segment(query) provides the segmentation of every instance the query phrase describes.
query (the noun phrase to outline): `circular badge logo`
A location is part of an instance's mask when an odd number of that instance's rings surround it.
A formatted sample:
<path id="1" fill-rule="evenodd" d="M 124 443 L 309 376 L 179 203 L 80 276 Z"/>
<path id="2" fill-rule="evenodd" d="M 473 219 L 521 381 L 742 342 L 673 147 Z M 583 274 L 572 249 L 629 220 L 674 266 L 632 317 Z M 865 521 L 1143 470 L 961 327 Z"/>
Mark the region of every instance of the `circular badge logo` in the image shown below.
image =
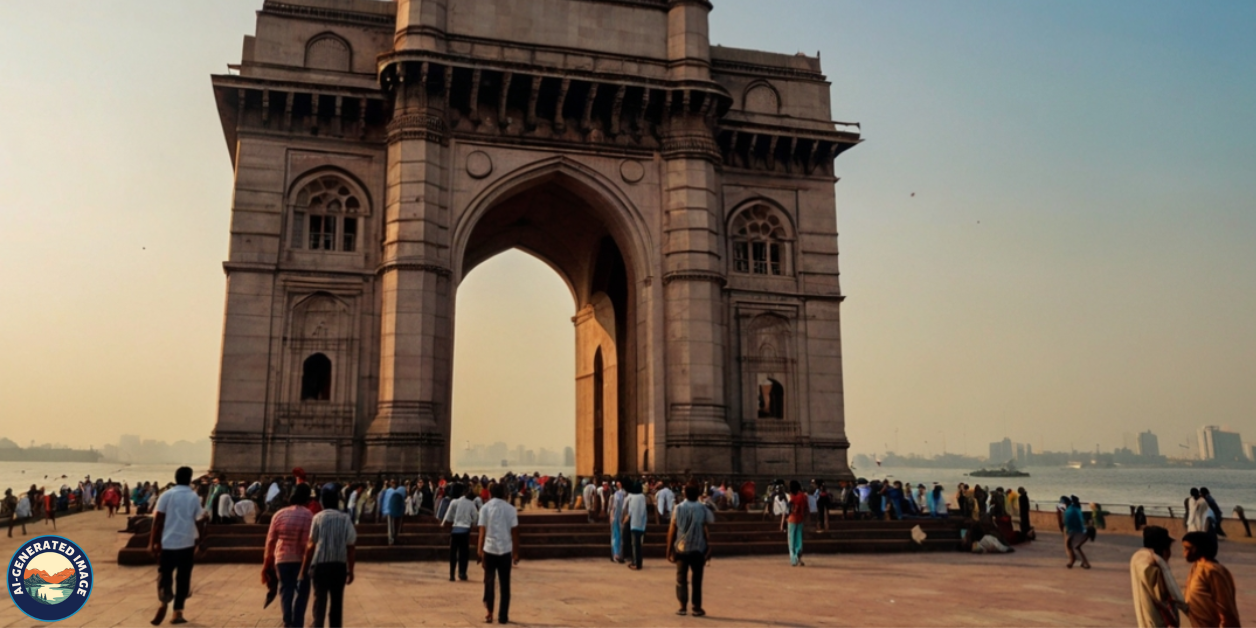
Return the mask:
<path id="1" fill-rule="evenodd" d="M 50 535 L 37 537 L 21 545 L 10 560 L 6 570 L 6 584 L 11 598 L 18 608 L 34 619 L 51 622 L 66 619 L 81 609 L 89 597 L 94 580 L 90 560 L 80 547 L 66 538 Z"/>

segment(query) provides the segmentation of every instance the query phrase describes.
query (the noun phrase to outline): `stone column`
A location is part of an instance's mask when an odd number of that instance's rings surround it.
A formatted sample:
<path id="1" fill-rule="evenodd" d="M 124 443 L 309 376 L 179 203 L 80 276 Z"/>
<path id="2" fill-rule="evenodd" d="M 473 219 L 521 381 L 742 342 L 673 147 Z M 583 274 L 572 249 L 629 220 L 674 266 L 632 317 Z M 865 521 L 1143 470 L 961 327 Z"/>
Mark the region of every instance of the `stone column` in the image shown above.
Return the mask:
<path id="1" fill-rule="evenodd" d="M 447 4 L 449 0 L 397 0 L 396 28 L 394 42 L 395 51 L 426 50 L 441 52 L 445 51 L 445 38 L 447 23 Z"/>
<path id="2" fill-rule="evenodd" d="M 665 128 L 662 155 L 665 161 L 663 248 L 668 420 L 667 425 L 667 471 L 676 472 L 726 473 L 732 470 L 731 441 L 725 394 L 725 324 L 723 317 L 723 275 L 719 178 L 720 152 L 712 134 L 711 99 L 723 91 L 710 81 L 707 18 L 711 5 L 704 0 L 672 0 L 669 16 L 669 79 L 698 89 L 675 89 Z"/>
<path id="3" fill-rule="evenodd" d="M 384 248 L 380 270 L 381 309 L 379 410 L 366 434 L 363 471 L 438 472 L 448 469 L 448 436 L 452 333 L 448 195 L 444 186 L 448 147 L 442 98 L 428 95 L 426 62 L 412 67 L 400 63 L 388 71 L 396 101 L 394 117 L 389 126 L 388 162 L 385 205 Z"/>

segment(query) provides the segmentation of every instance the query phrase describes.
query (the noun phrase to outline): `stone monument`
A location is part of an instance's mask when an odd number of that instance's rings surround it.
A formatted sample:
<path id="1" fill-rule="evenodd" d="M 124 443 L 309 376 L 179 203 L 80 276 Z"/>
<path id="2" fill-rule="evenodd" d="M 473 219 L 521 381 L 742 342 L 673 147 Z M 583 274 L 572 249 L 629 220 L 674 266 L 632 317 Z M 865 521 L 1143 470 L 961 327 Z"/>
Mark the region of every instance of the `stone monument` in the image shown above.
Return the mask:
<path id="1" fill-rule="evenodd" d="M 477 264 L 515 247 L 542 259 L 566 281 L 574 298 L 577 378 L 576 459 L 577 473 L 699 473 L 726 476 L 849 477 L 843 403 L 834 158 L 860 141 L 858 125 L 831 122 L 829 86 L 817 58 L 709 45 L 707 0 L 266 0 L 238 64 L 211 80 L 235 174 L 218 413 L 212 467 L 232 473 L 277 473 L 299 466 L 318 474 L 435 473 L 449 470 L 454 310 L 459 283 Z"/>

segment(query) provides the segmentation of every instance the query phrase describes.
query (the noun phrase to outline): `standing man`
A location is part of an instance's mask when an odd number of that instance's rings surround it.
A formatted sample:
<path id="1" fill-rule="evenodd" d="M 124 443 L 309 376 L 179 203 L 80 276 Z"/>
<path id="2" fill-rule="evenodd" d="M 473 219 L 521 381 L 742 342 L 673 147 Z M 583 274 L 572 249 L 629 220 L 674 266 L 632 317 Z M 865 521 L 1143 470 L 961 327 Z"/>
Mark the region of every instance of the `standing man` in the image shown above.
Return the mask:
<path id="1" fill-rule="evenodd" d="M 669 523 L 675 507 L 675 494 L 668 484 L 664 483 L 655 495 L 657 516 L 656 517 L 656 523 Z"/>
<path id="2" fill-rule="evenodd" d="M 149 551 L 159 559 L 158 593 L 160 606 L 151 624 L 160 625 L 166 616 L 168 604 L 174 599 L 174 614 L 171 624 L 186 624 L 183 614 L 184 603 L 190 592 L 191 577 L 196 553 L 204 537 L 206 512 L 202 506 L 199 496 L 190 488 L 193 470 L 185 466 L 177 469 L 175 476 L 175 486 L 161 494 L 156 505 L 153 527 L 150 534 Z M 174 579 L 174 592 L 170 590 Z"/>
<path id="3" fill-rule="evenodd" d="M 12 531 L 14 526 L 20 524 L 22 528 L 22 535 L 26 535 L 26 523 L 32 516 L 32 499 L 37 495 L 33 484 L 31 491 L 22 495 L 20 499 L 13 499 L 11 488 L 6 490 L 5 504 L 12 503 L 12 510 L 13 514 L 10 520 L 8 532 L 8 536 L 12 538 Z"/>
<path id="4" fill-rule="evenodd" d="M 648 510 L 645 496 L 642 491 L 642 486 L 640 482 L 632 481 L 629 488 L 630 492 L 626 499 L 623 520 L 629 529 L 631 537 L 632 561 L 629 565 L 629 569 L 638 570 L 642 568 L 643 561 L 642 544 L 647 525 L 647 516 Z"/>
<path id="5" fill-rule="evenodd" d="M 1135 552 L 1130 561 L 1130 568 L 1135 612 L 1139 628 L 1167 628 L 1180 626 L 1179 610 L 1187 609 L 1184 597 L 1167 564 L 1171 556 L 1172 539 L 1165 528 L 1157 526 L 1147 526 L 1143 532 L 1143 548 Z"/>
<path id="6" fill-rule="evenodd" d="M 282 509 L 271 518 L 266 542 L 263 569 L 263 579 L 276 571 L 279 579 L 283 624 L 286 628 L 302 628 L 309 595 L 309 580 L 302 578 L 300 571 L 309 537 L 313 516 L 307 505 L 311 498 L 311 490 L 309 484 L 301 484 L 296 487 L 290 505 Z"/>
<path id="7" fill-rule="evenodd" d="M 697 484 L 691 483 L 684 487 L 685 501 L 676 507 L 668 532 L 666 544 L 667 560 L 677 565 L 676 593 L 680 606 L 677 615 L 686 615 L 692 598 L 692 616 L 699 617 L 706 615 L 702 605 L 702 588 L 705 566 L 710 558 L 709 525 L 714 522 L 714 513 L 698 501 L 701 490 Z M 689 585 L 688 571 L 692 571 L 692 591 Z"/>
<path id="8" fill-rule="evenodd" d="M 392 487 L 389 492 L 385 493 L 389 540 L 389 545 L 394 545 L 399 534 L 400 536 L 403 519 L 406 513 L 406 488 L 397 486 L 397 480 L 391 482 Z M 420 495 L 416 492 L 416 498 Z"/>
<path id="9" fill-rule="evenodd" d="M 516 509 L 505 500 L 506 494 L 505 485 L 493 482 L 489 487 L 490 500 L 479 510 L 478 523 L 477 562 L 483 565 L 485 572 L 483 601 L 487 611 L 485 622 L 490 624 L 493 619 L 495 596 L 495 581 L 501 579 L 501 602 L 498 614 L 498 624 L 509 624 L 509 607 L 511 596 L 510 580 L 512 567 L 518 564 L 521 550 L 518 528 L 518 517 Z"/>
<path id="10" fill-rule="evenodd" d="M 1236 505 L 1233 510 L 1234 513 L 1244 527 L 1245 533 L 1248 538 L 1252 537 L 1250 524 L 1245 515 L 1245 511 L 1241 505 Z"/>
<path id="11" fill-rule="evenodd" d="M 1030 499 L 1024 487 L 1018 487 L 1017 491 L 1018 495 L 1018 505 L 1021 536 L 1027 539 L 1031 529 L 1030 516 Z"/>
<path id="12" fill-rule="evenodd" d="M 790 489 L 789 512 L 787 516 L 788 528 L 788 544 L 790 555 L 790 566 L 805 566 L 802 560 L 802 548 L 804 527 L 810 511 L 810 503 L 809 496 L 803 490 L 800 483 L 796 480 L 791 480 Z"/>
<path id="13" fill-rule="evenodd" d="M 621 481 L 616 481 L 615 485 L 617 489 L 610 498 L 610 501 L 607 506 L 611 531 L 611 539 L 612 561 L 619 563 L 624 563 L 623 542 L 623 527 L 622 522 L 624 501 L 626 497 Z"/>
<path id="14" fill-rule="evenodd" d="M 343 624 L 343 595 L 345 586 L 352 583 L 354 578 L 356 532 L 351 517 L 337 509 L 339 498 L 335 490 L 324 490 L 321 495 L 323 509 L 312 518 L 308 543 L 300 570 L 300 578 L 312 578 L 315 599 L 313 606 L 313 628 L 323 628 L 325 614 L 330 628 L 340 628 Z"/>
<path id="15" fill-rule="evenodd" d="M 450 485 L 450 502 L 441 525 L 449 524 L 453 527 L 450 536 L 450 581 L 455 581 L 455 573 L 462 582 L 468 579 L 467 571 L 469 559 L 469 540 L 471 527 L 478 524 L 478 507 L 472 495 L 461 482 Z"/>
<path id="16" fill-rule="evenodd" d="M 587 514 L 588 522 L 593 523 L 596 519 L 598 515 L 598 507 L 600 504 L 600 500 L 595 501 L 598 490 L 594 482 L 586 478 L 582 494 L 583 503 Z"/>
<path id="17" fill-rule="evenodd" d="M 1226 567 L 1216 561 L 1218 542 L 1214 534 L 1203 531 L 1186 533 L 1182 540 L 1185 559 L 1192 564 L 1186 587 L 1185 597 L 1192 626 L 1196 628 L 1209 627 L 1237 627 L 1241 625 L 1236 602 L 1236 591 L 1233 577 Z"/>

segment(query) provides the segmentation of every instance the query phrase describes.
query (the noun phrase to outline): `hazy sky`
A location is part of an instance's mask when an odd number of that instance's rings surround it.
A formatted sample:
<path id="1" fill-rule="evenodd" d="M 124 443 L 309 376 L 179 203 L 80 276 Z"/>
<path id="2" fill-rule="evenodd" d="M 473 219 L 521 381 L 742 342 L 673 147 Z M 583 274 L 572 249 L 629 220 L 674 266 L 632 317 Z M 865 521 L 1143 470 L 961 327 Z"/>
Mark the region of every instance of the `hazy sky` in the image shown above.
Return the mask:
<path id="1" fill-rule="evenodd" d="M 1202 423 L 1231 425 L 1256 441 L 1256 121 L 1256 2 L 878 2 L 717 0 L 710 26 L 714 43 L 784 52 L 820 52 L 833 88 L 834 118 L 862 122 L 866 142 L 839 158 L 838 213 L 843 280 L 847 426 L 854 452 L 940 452 L 943 430 L 949 451 L 985 452 L 985 442 L 1005 435 L 1051 449 L 1119 446 L 1123 433 L 1151 428 L 1169 453 Z M 204 437 L 215 418 L 231 171 L 207 76 L 235 62 L 261 1 L 120 1 L 61 4 L 0 2 L 0 432 L 16 440 L 98 444 L 130 431 L 165 440 Z M 459 294 L 454 442 L 503 440 L 561 448 L 574 440 L 572 302 L 553 271 L 521 254 L 507 254 L 475 270 Z"/>

